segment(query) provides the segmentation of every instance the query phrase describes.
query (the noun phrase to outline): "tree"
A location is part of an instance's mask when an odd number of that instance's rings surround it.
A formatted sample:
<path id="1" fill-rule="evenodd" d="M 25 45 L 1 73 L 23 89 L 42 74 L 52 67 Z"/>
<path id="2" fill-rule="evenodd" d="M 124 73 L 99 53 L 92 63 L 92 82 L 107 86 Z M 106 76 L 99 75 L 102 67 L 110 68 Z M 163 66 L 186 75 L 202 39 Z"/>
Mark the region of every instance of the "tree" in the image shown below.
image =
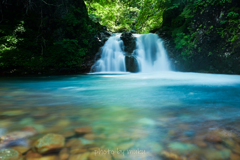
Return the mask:
<path id="1" fill-rule="evenodd" d="M 29 1 L 25 0 L 8 0 L 1 2 L 0 11 L 2 18 L 0 22 L 0 39 L 1 43 L 0 50 L 0 68 L 9 68 L 14 67 L 37 70 L 41 70 L 47 67 L 54 68 L 69 67 L 80 66 L 87 54 L 91 54 L 92 42 L 94 36 L 97 32 L 98 26 L 89 19 L 86 7 L 83 0 L 74 1 L 76 0 L 33 0 Z"/>

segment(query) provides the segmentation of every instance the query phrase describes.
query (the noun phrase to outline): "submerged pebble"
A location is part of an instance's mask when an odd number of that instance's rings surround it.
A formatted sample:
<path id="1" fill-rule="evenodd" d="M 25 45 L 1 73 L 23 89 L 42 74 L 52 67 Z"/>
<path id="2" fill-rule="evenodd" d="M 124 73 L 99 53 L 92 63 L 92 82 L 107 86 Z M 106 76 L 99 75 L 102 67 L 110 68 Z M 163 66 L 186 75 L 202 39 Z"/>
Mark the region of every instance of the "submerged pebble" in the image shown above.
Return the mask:
<path id="1" fill-rule="evenodd" d="M 5 160 L 21 160 L 22 158 L 21 152 L 20 154 L 17 150 L 7 148 L 5 149 L 1 149 L 0 152 L 0 159 Z"/>
<path id="2" fill-rule="evenodd" d="M 42 154 L 51 152 L 52 151 L 60 150 L 60 149 L 64 147 L 65 143 L 65 139 L 62 135 L 54 134 L 50 134 L 52 133 L 48 134 L 39 139 L 35 142 L 34 143 L 33 150 L 37 152 Z"/>
<path id="3" fill-rule="evenodd" d="M 231 152 L 231 151 L 227 149 L 221 150 L 220 151 L 212 149 L 207 149 L 209 150 L 204 151 L 204 156 L 205 156 L 207 160 L 226 160 L 230 158 Z"/>
<path id="4" fill-rule="evenodd" d="M 240 138 L 238 133 L 237 124 L 225 125 L 219 125 L 219 121 L 216 121 L 211 117 L 201 110 L 196 111 L 194 108 L 188 110 L 186 106 L 183 115 L 176 106 L 181 107 L 184 103 L 176 105 L 172 108 L 162 108 L 158 111 L 143 107 L 142 111 L 138 114 L 139 109 L 133 110 L 121 106 L 113 107 L 101 107 L 103 101 L 94 102 L 94 109 L 85 105 L 73 105 L 74 107 L 70 105 L 59 105 L 54 106 L 39 104 L 34 102 L 30 103 L 26 100 L 28 96 L 22 94 L 19 100 L 24 101 L 20 103 L 14 102 L 3 102 L 0 107 L 5 108 L 0 112 L 4 119 L 0 120 L 0 129 L 1 143 L 5 149 L 0 150 L 0 156 L 10 156 L 11 160 L 18 156 L 22 157 L 26 160 L 120 160 L 135 159 L 139 160 L 158 159 L 162 158 L 168 160 L 197 160 L 201 159 L 212 160 L 240 160 Z M 115 151 L 118 149 L 125 150 L 125 155 L 121 154 L 102 154 L 96 155 L 94 151 L 105 150 L 109 149 Z M 127 155 L 127 151 L 136 149 L 139 148 L 146 151 L 146 154 L 137 154 Z M 27 142 L 25 146 L 20 146 L 19 139 Z M 10 150 L 5 144 L 9 144 L 14 141 L 19 143 L 11 143 Z M 6 107 L 13 107 L 12 110 Z M 217 117 L 225 118 L 222 115 Z M 222 126 L 218 129 L 216 126 Z M 232 130 L 228 128 L 237 128 Z M 146 115 L 142 114 L 146 112 Z"/>
<path id="5" fill-rule="evenodd" d="M 81 135 L 82 134 L 92 133 L 92 128 L 93 127 L 88 126 L 84 127 L 76 128 L 75 131 L 76 133 Z"/>
<path id="6" fill-rule="evenodd" d="M 193 151 L 199 150 L 198 149 L 198 147 L 196 145 L 187 143 L 173 142 L 174 143 L 170 143 L 168 146 L 168 147 L 172 152 L 182 155 L 190 153 Z"/>
<path id="7" fill-rule="evenodd" d="M 162 151 L 160 154 L 160 156 L 167 160 L 188 160 L 185 158 L 183 158 L 178 155 L 177 154 L 166 151 Z"/>
<path id="8" fill-rule="evenodd" d="M 143 125 L 148 125 L 152 126 L 156 125 L 156 122 L 154 120 L 147 118 L 141 118 L 143 119 L 139 119 L 138 122 Z"/>
<path id="9" fill-rule="evenodd" d="M 222 141 L 221 137 L 215 134 L 210 134 L 212 133 L 208 134 L 205 136 L 205 140 L 209 142 L 214 142 L 215 143 L 222 142 Z"/>

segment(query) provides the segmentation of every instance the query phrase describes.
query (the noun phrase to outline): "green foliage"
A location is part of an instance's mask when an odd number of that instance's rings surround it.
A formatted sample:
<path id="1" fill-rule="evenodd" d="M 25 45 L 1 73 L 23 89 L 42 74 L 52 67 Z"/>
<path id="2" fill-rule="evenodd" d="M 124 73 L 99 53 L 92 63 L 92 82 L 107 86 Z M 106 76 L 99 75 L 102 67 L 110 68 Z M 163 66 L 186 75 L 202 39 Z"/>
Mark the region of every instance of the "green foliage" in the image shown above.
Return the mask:
<path id="1" fill-rule="evenodd" d="M 14 7 L 10 13 L 8 9 L 3 10 L 4 18 L 0 26 L 0 68 L 7 68 L 18 67 L 32 70 L 41 70 L 48 67 L 58 69 L 62 67 L 67 67 L 69 68 L 78 66 L 79 67 L 87 55 L 89 55 L 92 48 L 92 39 L 97 32 L 95 24 L 87 18 L 87 11 L 82 0 L 72 2 L 68 1 L 49 0 L 47 4 L 40 0 L 35 0 L 32 2 L 40 4 L 33 10 L 28 9 L 28 13 L 26 16 L 26 11 L 22 9 L 25 4 L 20 2 L 15 5 L 9 7 Z M 9 21 L 12 17 L 15 21 Z"/>
<path id="2" fill-rule="evenodd" d="M 222 24 L 226 24 L 226 27 L 224 28 L 220 28 L 219 30 L 219 34 L 220 34 L 222 38 L 227 38 L 227 41 L 232 44 L 237 40 L 239 40 L 240 38 L 240 24 L 239 13 L 232 11 L 234 10 L 238 10 L 238 8 L 232 8 L 229 12 L 226 17 L 226 21 L 225 19 L 222 23 L 221 21 Z"/>
<path id="3" fill-rule="evenodd" d="M 159 33 L 165 33 L 160 35 L 168 39 L 170 55 L 179 62 L 176 66 L 183 70 L 196 71 L 230 73 L 240 73 L 239 71 L 240 31 L 240 6 L 237 0 L 201 0 L 175 1 L 173 0 L 165 10 L 163 16 L 164 18 L 162 27 Z"/>
<path id="4" fill-rule="evenodd" d="M 8 62 L 7 59 L 12 59 L 16 61 L 16 57 L 9 57 L 10 54 L 11 54 L 12 50 L 16 50 L 18 42 L 23 41 L 23 39 L 18 37 L 17 34 L 19 33 L 23 33 L 25 32 L 25 28 L 23 26 L 24 22 L 22 20 L 9 35 L 9 30 L 1 30 L 1 33 L 5 35 L 3 36 L 1 36 L 0 39 L 0 67 L 8 67 L 11 63 L 12 62 Z M 10 58 L 5 58 L 5 56 L 6 56 Z M 9 55 L 7 54 L 5 53 L 9 53 Z"/>
<path id="5" fill-rule="evenodd" d="M 206 15 L 209 11 L 210 8 L 222 6 L 233 2 L 230 0 L 198 0 L 190 1 L 192 0 L 186 1 L 174 1 L 174 0 L 169 3 L 169 7 L 165 10 L 168 12 L 170 10 L 174 10 L 173 12 L 169 12 L 169 15 L 167 15 L 166 19 L 171 18 L 171 23 L 167 24 L 165 22 L 164 26 L 168 25 L 168 28 L 165 27 L 171 34 L 173 38 L 176 45 L 175 48 L 181 52 L 181 57 L 185 60 L 190 60 L 194 55 L 196 53 L 195 50 L 199 53 L 201 53 L 202 49 L 198 47 L 199 44 L 202 37 L 207 35 L 216 34 L 220 33 L 222 38 L 227 38 L 227 42 L 233 44 L 240 39 L 240 28 L 239 9 L 235 7 L 231 9 L 228 13 L 221 12 L 220 19 L 220 24 L 225 26 L 222 28 L 216 28 L 216 24 L 212 24 L 212 21 L 202 22 L 196 26 L 193 25 L 192 17 L 196 16 L 200 17 Z M 203 54 L 206 54 L 202 56 L 211 56 L 215 55 L 215 52 L 211 51 Z M 174 13 L 178 13 L 176 17 L 170 17 Z M 198 23 L 195 19 L 196 25 Z M 206 17 L 203 18 L 206 19 Z"/>
<path id="6" fill-rule="evenodd" d="M 96 0 L 94 1 L 85 1 L 88 9 L 89 17 L 95 22 L 100 22 L 101 25 L 106 26 L 110 30 L 114 32 L 122 31 L 125 30 L 129 31 L 133 29 L 133 25 L 136 21 L 137 16 L 139 12 L 138 6 L 139 2 L 135 1 L 131 2 L 133 4 L 129 4 L 124 1 L 119 0 L 108 2 L 110 1 L 100 1 Z"/>
<path id="7" fill-rule="evenodd" d="M 129 0 L 131 1 L 121 0 L 109 1 L 105 0 L 99 1 L 101 0 L 85 0 L 88 10 L 89 16 L 93 21 L 98 22 L 102 25 L 107 26 L 108 29 L 113 32 L 118 32 L 135 30 L 139 33 L 147 33 L 151 30 L 161 27 L 163 13 L 166 8 L 167 7 L 163 5 L 168 1 L 160 0 Z"/>
<path id="8" fill-rule="evenodd" d="M 164 10 L 167 8 L 163 5 L 163 1 L 146 0 L 142 2 L 142 4 L 141 9 L 137 18 L 137 21 L 135 25 L 136 30 L 140 31 L 140 33 L 149 33 L 150 30 L 153 30 L 159 28 L 161 25 L 163 20 L 163 16 Z"/>
<path id="9" fill-rule="evenodd" d="M 195 0 L 194 5 L 197 7 L 202 6 L 206 7 L 209 5 L 207 4 L 212 5 L 225 5 L 226 3 L 230 3 L 233 1 L 231 0 Z"/>
<path id="10" fill-rule="evenodd" d="M 191 48 L 192 48 L 196 47 L 193 40 L 194 36 L 188 35 L 184 33 L 177 33 L 176 38 L 174 40 L 176 44 L 176 49 L 183 49 L 184 47 L 184 51 L 181 54 L 181 55 L 185 61 L 186 60 L 189 59 L 192 55 L 193 51 L 192 53 Z"/>
<path id="11" fill-rule="evenodd" d="M 227 18 L 231 19 L 235 19 L 239 17 L 239 14 L 233 11 L 232 11 L 227 14 Z"/>
<path id="12" fill-rule="evenodd" d="M 35 69 L 42 69 L 48 67 L 53 67 L 55 68 L 80 66 L 89 55 L 93 47 L 92 39 L 97 32 L 99 24 L 107 26 L 108 30 L 115 32 L 130 31 L 135 31 L 138 33 L 146 33 L 156 31 L 161 27 L 172 37 L 176 45 L 176 49 L 181 53 L 180 56 L 185 60 L 189 60 L 193 58 L 195 54 L 203 54 L 202 56 L 211 58 L 217 55 L 217 51 L 210 50 L 205 53 L 199 45 L 201 38 L 213 35 L 219 36 L 235 48 L 239 47 L 240 35 L 240 29 L 239 8 L 236 6 L 223 12 L 219 13 L 217 24 L 213 24 L 209 17 L 200 18 L 193 22 L 194 17 L 199 16 L 204 16 L 210 12 L 212 7 L 227 7 L 233 0 L 136 0 L 116 0 L 112 1 L 108 0 L 80 0 L 76 1 L 72 0 L 50 0 L 47 2 L 40 0 L 35 0 L 31 1 L 35 7 L 29 7 L 27 1 L 19 1 L 15 4 L 13 0 L 9 0 L 3 2 L 1 7 L 5 9 L 0 11 L 3 13 L 4 17 L 0 24 L 0 67 L 5 68 L 14 66 Z"/>
<path id="13" fill-rule="evenodd" d="M 89 16 L 94 22 L 98 22 L 102 25 L 106 26 L 110 31 L 115 32 L 128 31 L 135 30 L 139 33 L 147 33 L 152 30 L 154 30 L 161 27 L 163 20 L 163 15 L 165 11 L 177 10 L 181 10 L 181 13 L 175 21 L 177 23 L 179 21 L 183 21 L 182 18 L 189 19 L 193 17 L 197 9 L 202 9 L 201 13 L 203 13 L 206 7 L 210 5 L 223 5 L 227 3 L 231 3 L 231 0 L 180 0 L 182 1 L 176 0 L 132 0 L 128 1 L 124 0 L 117 0 L 113 1 L 105 0 L 85 0 L 88 10 Z M 236 14 L 231 16 L 237 16 Z"/>
<path id="14" fill-rule="evenodd" d="M 58 57 L 56 57 L 56 62 L 58 63 L 54 64 L 59 67 L 70 66 L 80 65 L 82 63 L 83 59 L 82 57 L 86 54 L 87 50 L 86 48 L 82 48 L 78 45 L 78 41 L 75 39 L 62 39 L 64 40 L 54 43 L 55 46 L 53 51 L 56 52 L 57 50 L 58 54 Z"/>
<path id="15" fill-rule="evenodd" d="M 192 18 L 194 15 L 192 9 L 191 10 L 190 6 L 186 6 L 183 10 L 183 12 L 179 15 L 187 19 L 190 18 Z"/>

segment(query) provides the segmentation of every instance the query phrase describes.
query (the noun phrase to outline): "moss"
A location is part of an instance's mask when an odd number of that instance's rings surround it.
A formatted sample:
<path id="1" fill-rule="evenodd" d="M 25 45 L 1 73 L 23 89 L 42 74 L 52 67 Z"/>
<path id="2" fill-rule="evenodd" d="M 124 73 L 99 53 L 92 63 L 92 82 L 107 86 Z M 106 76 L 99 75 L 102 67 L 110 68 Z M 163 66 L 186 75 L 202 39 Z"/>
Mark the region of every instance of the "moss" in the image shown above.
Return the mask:
<path id="1" fill-rule="evenodd" d="M 177 26 L 170 27 L 166 28 L 164 23 L 162 31 L 167 31 L 168 35 L 166 37 L 175 43 L 170 46 L 176 49 L 171 52 L 172 58 L 182 63 L 181 68 L 185 68 L 185 70 L 197 71 L 202 70 L 213 72 L 226 73 L 226 69 L 232 71 L 227 73 L 234 73 L 240 74 L 238 67 L 240 62 L 237 58 L 239 56 L 240 52 L 238 52 L 240 44 L 240 19 L 238 15 L 240 12 L 240 5 L 237 0 L 230 1 L 226 0 L 226 1 L 221 0 L 221 1 L 212 0 L 206 1 L 199 0 L 191 3 L 186 3 L 184 8 L 190 9 L 189 13 L 193 13 L 195 15 L 193 17 L 189 17 L 183 20 L 181 24 Z M 180 12 L 177 16 L 173 17 L 167 17 L 170 21 L 175 22 L 180 15 L 184 17 L 183 14 L 184 10 L 179 8 Z M 227 57 L 224 55 L 231 52 L 231 54 Z M 228 66 L 234 66 L 230 70 Z"/>

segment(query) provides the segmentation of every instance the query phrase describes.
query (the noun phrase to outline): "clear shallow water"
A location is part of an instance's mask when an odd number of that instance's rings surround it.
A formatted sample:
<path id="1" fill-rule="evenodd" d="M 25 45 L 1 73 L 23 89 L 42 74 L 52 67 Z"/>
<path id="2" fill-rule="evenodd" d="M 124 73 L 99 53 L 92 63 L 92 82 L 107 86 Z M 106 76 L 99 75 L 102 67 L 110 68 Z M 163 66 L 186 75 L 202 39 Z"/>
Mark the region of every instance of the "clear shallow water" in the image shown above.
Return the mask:
<path id="1" fill-rule="evenodd" d="M 125 151 L 125 155 L 121 159 L 151 159 L 161 159 L 172 154 L 185 158 L 208 159 L 229 159 L 236 154 L 240 154 L 240 150 L 239 146 L 240 140 L 240 128 L 239 124 L 240 116 L 240 76 L 236 75 L 227 75 L 173 72 L 143 73 L 134 74 L 118 72 L 113 74 L 108 73 L 67 76 L 58 76 L 29 78 L 2 78 L 0 85 L 0 98 L 1 102 L 0 106 L 0 127 L 3 134 L 20 129 L 26 126 L 34 126 L 38 131 L 39 135 L 51 132 L 63 134 L 63 133 L 82 126 L 92 126 L 95 135 L 104 135 L 105 139 L 97 139 L 89 141 L 82 137 L 78 137 L 85 143 L 94 143 L 98 146 L 107 149 L 115 150 L 120 147 Z M 131 155 L 126 152 L 131 149 L 140 149 L 146 151 L 146 154 L 139 154 Z M 205 138 L 209 135 L 221 137 L 221 141 L 213 142 Z M 201 142 L 207 144 L 201 146 Z"/>

